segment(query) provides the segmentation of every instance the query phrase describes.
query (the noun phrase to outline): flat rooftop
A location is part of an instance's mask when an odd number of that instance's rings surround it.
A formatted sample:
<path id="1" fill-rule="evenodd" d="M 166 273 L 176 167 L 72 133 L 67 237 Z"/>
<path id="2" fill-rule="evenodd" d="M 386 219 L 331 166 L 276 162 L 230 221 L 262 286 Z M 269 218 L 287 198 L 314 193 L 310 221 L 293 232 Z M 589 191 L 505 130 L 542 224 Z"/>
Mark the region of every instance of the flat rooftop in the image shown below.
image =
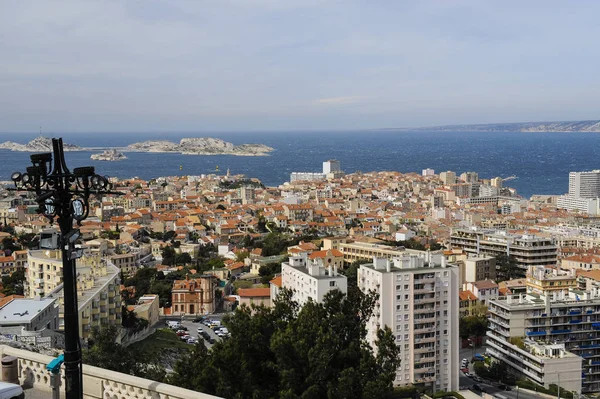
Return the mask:
<path id="1" fill-rule="evenodd" d="M 30 323 L 35 316 L 40 312 L 51 306 L 56 302 L 56 298 L 36 298 L 32 299 L 20 298 L 11 301 L 0 310 L 0 324 L 5 325 L 10 324 L 17 325 Z"/>

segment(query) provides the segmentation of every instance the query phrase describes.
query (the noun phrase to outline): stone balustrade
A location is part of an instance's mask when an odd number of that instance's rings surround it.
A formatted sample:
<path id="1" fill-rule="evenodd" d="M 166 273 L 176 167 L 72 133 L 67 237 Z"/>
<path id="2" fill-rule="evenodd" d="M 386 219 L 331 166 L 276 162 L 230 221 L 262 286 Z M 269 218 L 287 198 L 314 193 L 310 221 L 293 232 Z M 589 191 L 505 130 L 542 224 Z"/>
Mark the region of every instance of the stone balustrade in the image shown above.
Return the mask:
<path id="1" fill-rule="evenodd" d="M 181 388 L 167 384 L 145 379 L 92 366 L 83 365 L 83 393 L 84 399 L 219 399 L 218 397 Z M 48 392 L 49 396 L 52 390 L 51 383 L 51 375 L 46 369 L 46 365 L 54 358 L 25 350 L 13 348 L 8 346 L 0 345 L 1 356 L 15 356 L 18 360 L 19 375 L 20 383 L 25 387 L 31 387 L 37 391 Z M 64 390 L 64 367 L 62 372 L 62 383 L 61 390 Z"/>

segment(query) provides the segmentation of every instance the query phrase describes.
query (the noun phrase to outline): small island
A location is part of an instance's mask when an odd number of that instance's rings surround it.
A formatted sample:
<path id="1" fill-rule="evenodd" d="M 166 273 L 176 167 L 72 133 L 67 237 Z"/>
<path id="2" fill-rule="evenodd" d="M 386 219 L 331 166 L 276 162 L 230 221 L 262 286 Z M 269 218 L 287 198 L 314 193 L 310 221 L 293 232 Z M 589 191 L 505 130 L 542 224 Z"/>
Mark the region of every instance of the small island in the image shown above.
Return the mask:
<path id="1" fill-rule="evenodd" d="M 12 151 L 29 152 L 52 152 L 53 149 L 52 144 L 52 139 L 47 137 L 40 136 L 26 144 L 22 144 L 14 142 L 8 141 L 0 144 L 0 149 L 7 149 Z M 80 151 L 85 150 L 78 146 L 64 143 L 64 151 Z"/>
<path id="2" fill-rule="evenodd" d="M 164 140 L 147 141 L 132 144 L 126 147 L 123 151 L 136 152 L 153 152 L 157 153 L 172 152 L 190 155 L 226 155 L 249 156 L 265 156 L 270 152 L 274 150 L 273 148 L 262 144 L 243 144 L 235 146 L 231 143 L 215 138 L 182 138 L 179 143 Z"/>
<path id="3" fill-rule="evenodd" d="M 127 159 L 127 158 L 124 154 L 120 152 L 115 149 L 108 149 L 110 150 L 105 150 L 104 152 L 97 154 L 92 154 L 90 158 L 93 160 L 108 161 L 119 161 Z"/>

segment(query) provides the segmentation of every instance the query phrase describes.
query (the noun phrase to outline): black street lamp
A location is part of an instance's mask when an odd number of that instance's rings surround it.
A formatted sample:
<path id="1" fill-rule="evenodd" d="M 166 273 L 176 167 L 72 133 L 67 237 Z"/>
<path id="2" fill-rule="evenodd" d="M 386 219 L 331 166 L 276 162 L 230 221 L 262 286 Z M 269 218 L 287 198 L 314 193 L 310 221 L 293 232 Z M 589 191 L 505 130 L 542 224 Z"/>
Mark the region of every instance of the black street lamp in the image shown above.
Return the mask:
<path id="1" fill-rule="evenodd" d="M 89 213 L 89 195 L 123 194 L 111 191 L 112 185 L 106 177 L 95 174 L 94 167 L 79 167 L 70 172 L 65 163 L 62 138 L 52 139 L 53 153 L 43 153 L 30 155 L 32 166 L 26 168 L 26 173 L 14 172 L 11 177 L 15 185 L 14 191 L 24 191 L 35 192 L 38 206 L 37 212 L 49 219 L 51 224 L 57 216 L 61 234 L 58 244 L 62 252 L 63 274 L 65 346 L 64 358 L 66 385 L 66 399 L 83 399 L 81 344 L 79 334 L 79 328 L 75 260 L 82 255 L 75 247 L 75 242 L 80 235 L 79 230 L 72 227 L 75 220 L 79 226 Z"/>

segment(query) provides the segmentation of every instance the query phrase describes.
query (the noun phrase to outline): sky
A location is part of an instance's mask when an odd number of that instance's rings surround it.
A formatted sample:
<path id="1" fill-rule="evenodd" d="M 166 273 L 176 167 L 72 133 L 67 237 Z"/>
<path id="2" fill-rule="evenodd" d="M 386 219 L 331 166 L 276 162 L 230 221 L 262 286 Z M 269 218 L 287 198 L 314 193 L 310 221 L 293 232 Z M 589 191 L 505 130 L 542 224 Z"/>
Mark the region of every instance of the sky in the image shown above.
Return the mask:
<path id="1" fill-rule="evenodd" d="M 598 41 L 600 34 L 600 2 L 593 0 L 564 1 L 340 0 L 184 0 L 38 1 L 0 1 L 0 132 L 34 132 L 39 129 L 62 132 L 221 131 L 336 130 L 429 126 L 452 124 L 599 119 L 600 83 Z"/>

